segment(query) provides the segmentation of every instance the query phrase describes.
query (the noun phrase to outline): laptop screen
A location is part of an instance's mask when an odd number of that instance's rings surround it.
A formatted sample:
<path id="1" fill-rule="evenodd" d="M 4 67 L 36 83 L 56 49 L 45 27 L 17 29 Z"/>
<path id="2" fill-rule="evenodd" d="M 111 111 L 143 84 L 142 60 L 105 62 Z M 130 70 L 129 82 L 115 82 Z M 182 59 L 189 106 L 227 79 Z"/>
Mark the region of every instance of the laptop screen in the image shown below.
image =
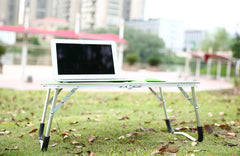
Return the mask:
<path id="1" fill-rule="evenodd" d="M 58 74 L 61 75 L 79 75 L 84 74 L 82 75 L 89 74 L 87 75 L 96 74 L 115 74 L 114 65 L 113 61 L 112 48 L 110 44 L 85 44 L 63 43 L 56 43 L 57 64 L 58 70 Z"/>

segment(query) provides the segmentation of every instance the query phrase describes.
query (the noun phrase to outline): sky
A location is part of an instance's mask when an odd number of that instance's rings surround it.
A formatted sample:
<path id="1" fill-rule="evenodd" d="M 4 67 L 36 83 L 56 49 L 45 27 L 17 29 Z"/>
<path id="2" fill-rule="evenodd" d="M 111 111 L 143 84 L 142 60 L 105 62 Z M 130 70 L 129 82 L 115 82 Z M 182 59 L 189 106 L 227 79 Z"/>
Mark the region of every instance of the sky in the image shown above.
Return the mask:
<path id="1" fill-rule="evenodd" d="M 235 33 L 236 31 L 240 32 L 240 0 L 145 0 L 145 19 L 154 18 L 163 18 L 179 20 L 183 21 L 185 29 L 192 29 L 207 30 L 210 32 L 215 31 L 217 27 L 224 27 L 227 31 L 231 33 Z"/>

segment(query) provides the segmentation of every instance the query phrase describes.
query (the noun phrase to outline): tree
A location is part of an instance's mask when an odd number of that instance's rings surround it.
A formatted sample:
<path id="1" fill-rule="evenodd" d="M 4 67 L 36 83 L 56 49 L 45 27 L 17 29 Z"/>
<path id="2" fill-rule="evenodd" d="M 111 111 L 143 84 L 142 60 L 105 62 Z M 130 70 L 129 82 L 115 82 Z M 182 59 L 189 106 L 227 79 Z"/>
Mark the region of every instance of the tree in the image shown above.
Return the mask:
<path id="1" fill-rule="evenodd" d="M 2 70 L 3 66 L 1 62 L 1 56 L 5 54 L 6 50 L 6 48 L 4 46 L 0 45 L 0 73 L 2 73 Z"/>
<path id="2" fill-rule="evenodd" d="M 142 32 L 142 31 L 127 27 L 125 27 L 124 37 L 127 41 L 127 45 L 128 45 L 124 52 L 125 56 L 130 53 L 134 53 L 138 55 L 140 57 L 140 61 L 142 62 L 146 62 L 149 57 L 159 57 L 159 50 L 164 48 L 165 46 L 164 41 L 156 35 L 151 34 Z M 90 32 L 95 33 L 111 33 L 118 34 L 118 29 L 116 28 L 105 29 L 101 28 L 102 29 L 97 29 Z"/>
<path id="3" fill-rule="evenodd" d="M 212 42 L 213 42 L 210 37 L 210 34 L 208 33 L 206 33 L 206 35 L 204 39 L 200 41 L 200 46 L 201 50 L 206 51 L 204 52 L 208 52 L 209 49 L 212 48 Z"/>
<path id="4" fill-rule="evenodd" d="M 209 49 L 212 48 L 213 52 L 220 51 L 225 51 L 230 50 L 230 40 L 229 35 L 225 28 L 219 28 L 212 34 L 207 33 L 205 37 L 200 43 L 200 48 L 204 51 L 208 52 Z"/>
<path id="5" fill-rule="evenodd" d="M 228 32 L 227 32 L 225 28 L 218 28 L 216 32 L 214 33 L 214 37 L 212 45 L 213 51 L 226 51 L 230 49 L 229 41 L 230 41 Z"/>
<path id="6" fill-rule="evenodd" d="M 234 39 L 232 41 L 231 49 L 233 53 L 233 57 L 238 58 L 240 58 L 240 36 L 237 32 L 236 35 Z"/>
<path id="7" fill-rule="evenodd" d="M 137 53 L 139 55 L 141 63 L 142 62 L 146 62 L 149 57 L 159 57 L 159 50 L 164 48 L 165 46 L 165 45 L 164 41 L 160 38 L 158 36 L 147 33 L 145 33 L 139 30 L 137 30 L 130 28 L 126 28 L 125 31 L 125 38 L 128 42 L 128 47 L 125 51 L 125 55 L 126 54 L 133 52 Z"/>

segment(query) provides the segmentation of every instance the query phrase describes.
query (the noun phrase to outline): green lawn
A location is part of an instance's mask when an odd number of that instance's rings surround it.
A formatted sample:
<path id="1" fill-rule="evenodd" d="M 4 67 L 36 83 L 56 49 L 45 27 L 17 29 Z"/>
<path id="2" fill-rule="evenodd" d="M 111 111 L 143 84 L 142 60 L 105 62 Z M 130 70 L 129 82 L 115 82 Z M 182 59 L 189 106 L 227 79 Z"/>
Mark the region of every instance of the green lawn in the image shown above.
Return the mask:
<path id="1" fill-rule="evenodd" d="M 204 127 L 204 141 L 196 144 L 182 136 L 169 134 L 165 124 L 162 103 L 158 101 L 156 97 L 149 92 L 86 92 L 78 91 L 55 113 L 51 129 L 51 136 L 49 146 L 47 152 L 41 152 L 39 142 L 37 138 L 39 126 L 42 114 L 46 91 L 20 91 L 5 89 L 0 89 L 0 156 L 11 155 L 25 156 L 28 155 L 111 155 L 151 155 L 157 150 L 163 154 L 173 153 L 177 155 L 240 155 L 240 94 L 233 95 L 231 90 L 197 92 L 197 99 L 200 111 L 201 122 Z M 165 92 L 164 94 L 173 128 L 181 129 L 191 135 L 197 138 L 195 114 L 193 107 L 184 97 L 181 93 L 169 92 Z M 59 95 L 62 97 L 68 93 L 63 92 Z M 49 113 L 50 105 L 47 109 Z"/>

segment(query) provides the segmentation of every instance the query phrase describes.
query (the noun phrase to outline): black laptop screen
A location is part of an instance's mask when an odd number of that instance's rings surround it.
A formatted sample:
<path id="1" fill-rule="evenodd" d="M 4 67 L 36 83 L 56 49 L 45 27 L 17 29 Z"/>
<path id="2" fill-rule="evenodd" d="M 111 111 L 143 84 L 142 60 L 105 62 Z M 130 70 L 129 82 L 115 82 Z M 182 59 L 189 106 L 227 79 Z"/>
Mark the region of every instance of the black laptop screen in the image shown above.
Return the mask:
<path id="1" fill-rule="evenodd" d="M 57 43 L 56 48 L 57 54 L 57 58 L 58 74 L 63 75 L 69 74 L 73 75 L 86 74 L 113 74 L 115 73 L 113 60 L 112 49 L 111 45 L 106 45 L 84 44 L 77 44 L 61 43 Z"/>

